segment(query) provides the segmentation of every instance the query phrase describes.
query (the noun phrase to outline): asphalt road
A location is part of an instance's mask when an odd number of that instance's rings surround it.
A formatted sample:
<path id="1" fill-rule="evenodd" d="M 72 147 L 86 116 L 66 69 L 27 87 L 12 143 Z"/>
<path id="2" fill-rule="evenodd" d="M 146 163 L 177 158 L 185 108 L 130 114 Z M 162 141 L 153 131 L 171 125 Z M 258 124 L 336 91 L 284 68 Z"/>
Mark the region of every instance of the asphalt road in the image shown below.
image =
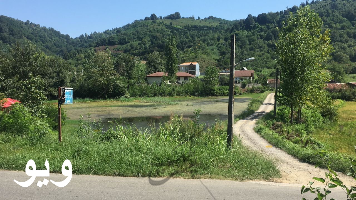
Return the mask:
<path id="1" fill-rule="evenodd" d="M 296 199 L 300 200 L 303 197 L 300 193 L 301 185 L 280 183 L 256 182 L 242 182 L 223 180 L 197 179 L 182 179 L 156 178 L 152 179 L 146 178 L 131 178 L 102 176 L 80 175 L 74 175 L 68 185 L 62 188 L 57 187 L 50 182 L 47 186 L 37 187 L 37 181 L 43 181 L 43 178 L 37 177 L 34 183 L 27 188 L 23 188 L 15 183 L 14 179 L 21 182 L 25 181 L 29 179 L 25 172 L 4 171 L 0 171 L 1 182 L 0 183 L 0 199 L 166 199 L 233 199 L 254 200 L 258 199 L 279 200 L 291 200 Z M 333 190 L 331 197 L 338 199 L 346 199 L 346 195 L 340 190 Z M 49 180 L 58 181 L 63 181 L 66 177 L 61 174 L 50 174 Z M 308 199 L 313 199 L 316 197 L 310 194 L 303 196 Z"/>

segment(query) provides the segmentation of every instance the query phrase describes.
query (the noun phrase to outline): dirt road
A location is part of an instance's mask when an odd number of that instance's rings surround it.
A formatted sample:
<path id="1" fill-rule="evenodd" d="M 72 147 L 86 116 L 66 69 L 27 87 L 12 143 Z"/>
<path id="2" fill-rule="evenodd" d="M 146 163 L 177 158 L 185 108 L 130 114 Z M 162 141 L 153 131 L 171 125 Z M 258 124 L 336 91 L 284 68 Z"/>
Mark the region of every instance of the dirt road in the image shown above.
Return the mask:
<path id="1" fill-rule="evenodd" d="M 277 148 L 270 144 L 254 131 L 254 128 L 256 124 L 256 121 L 266 113 L 273 110 L 274 102 L 274 94 L 269 94 L 262 105 L 257 112 L 251 116 L 243 120 L 238 121 L 234 126 L 234 134 L 240 137 L 244 145 L 252 149 L 260 152 L 270 158 L 276 161 L 279 170 L 280 170 L 282 177 L 274 180 L 274 182 L 281 183 L 303 184 L 305 185 L 312 181 L 312 177 L 325 177 L 325 173 L 328 170 L 321 169 L 309 164 L 300 162 L 300 161 L 281 150 Z M 351 177 L 339 174 L 340 178 L 347 186 L 356 185 L 355 180 Z"/>

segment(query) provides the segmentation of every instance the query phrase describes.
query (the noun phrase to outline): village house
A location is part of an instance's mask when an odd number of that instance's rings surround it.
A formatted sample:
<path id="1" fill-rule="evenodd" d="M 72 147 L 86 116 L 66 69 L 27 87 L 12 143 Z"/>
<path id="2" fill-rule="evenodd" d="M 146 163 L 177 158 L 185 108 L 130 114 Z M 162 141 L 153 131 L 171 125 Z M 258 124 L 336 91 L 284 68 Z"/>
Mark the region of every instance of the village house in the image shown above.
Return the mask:
<path id="1" fill-rule="evenodd" d="M 252 70 L 235 70 L 234 79 L 235 79 L 235 83 L 238 83 L 244 80 L 250 80 L 252 81 L 254 77 L 254 72 L 256 71 Z M 219 73 L 220 78 L 222 76 L 229 76 L 230 74 L 229 70 L 225 70 Z"/>
<path id="2" fill-rule="evenodd" d="M 276 80 L 277 79 L 268 79 L 267 82 L 268 86 L 272 88 L 275 88 Z M 278 79 L 277 87 L 280 87 L 280 80 Z"/>
<path id="3" fill-rule="evenodd" d="M 148 84 L 152 84 L 155 83 L 160 84 L 162 81 L 163 76 L 167 76 L 168 74 L 164 72 L 158 72 L 151 74 L 147 75 L 147 78 Z M 190 79 L 195 77 L 196 76 L 185 72 L 178 72 L 176 73 L 177 81 L 178 83 L 182 83 L 186 81 L 189 81 Z"/>
<path id="4" fill-rule="evenodd" d="M 179 65 L 179 67 L 178 71 L 181 72 L 185 72 L 189 74 L 196 76 L 194 77 L 199 77 L 200 75 L 199 63 L 195 62 L 186 62 L 188 63 L 183 63 Z"/>

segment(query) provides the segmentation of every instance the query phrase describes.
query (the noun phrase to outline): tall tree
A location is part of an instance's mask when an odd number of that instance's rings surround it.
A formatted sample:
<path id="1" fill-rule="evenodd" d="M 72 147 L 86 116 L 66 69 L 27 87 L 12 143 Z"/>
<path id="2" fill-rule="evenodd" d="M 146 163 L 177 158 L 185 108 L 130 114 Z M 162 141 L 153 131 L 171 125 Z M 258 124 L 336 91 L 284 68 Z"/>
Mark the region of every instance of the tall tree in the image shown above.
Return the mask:
<path id="1" fill-rule="evenodd" d="M 168 74 L 168 76 L 171 81 L 175 81 L 176 77 L 176 73 L 178 70 L 178 64 L 177 53 L 178 51 L 176 46 L 177 44 L 175 39 L 172 35 L 167 42 L 165 50 L 166 60 L 166 71 Z"/>
<path id="2" fill-rule="evenodd" d="M 308 102 L 316 104 L 323 102 L 325 98 L 323 89 L 328 78 L 323 62 L 327 60 L 332 50 L 330 43 L 329 29 L 322 33 L 321 31 L 322 25 L 322 21 L 318 14 L 311 10 L 309 6 L 307 6 L 298 10 L 296 15 L 291 14 L 291 15 L 286 24 L 284 24 L 280 32 L 279 40 L 277 43 L 277 54 L 280 56 L 278 61 L 281 67 L 281 77 L 282 99 L 283 103 L 290 106 L 291 110 L 291 122 L 293 122 L 293 113 L 294 109 L 298 109 L 298 118 L 300 121 L 302 107 Z"/>
<path id="3" fill-rule="evenodd" d="M 149 73 L 160 72 L 165 71 L 165 64 L 163 59 L 159 52 L 155 51 L 154 52 L 148 55 L 147 60 L 146 67 L 147 65 L 147 73 L 151 74 Z"/>

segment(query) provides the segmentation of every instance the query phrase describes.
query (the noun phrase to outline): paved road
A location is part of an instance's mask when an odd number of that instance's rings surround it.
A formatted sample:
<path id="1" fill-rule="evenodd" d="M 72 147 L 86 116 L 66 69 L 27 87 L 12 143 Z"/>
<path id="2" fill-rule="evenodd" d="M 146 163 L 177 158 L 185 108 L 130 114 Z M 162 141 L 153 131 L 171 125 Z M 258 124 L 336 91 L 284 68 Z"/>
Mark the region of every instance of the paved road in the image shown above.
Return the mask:
<path id="1" fill-rule="evenodd" d="M 25 172 L 0 171 L 1 182 L 0 185 L 0 199 L 96 199 L 191 199 L 231 199 L 254 200 L 258 199 L 275 200 L 301 200 L 300 189 L 301 185 L 278 183 L 254 182 L 241 182 L 224 180 L 192 179 L 171 179 L 155 178 L 150 180 L 149 178 L 131 178 L 82 175 L 73 175 L 70 183 L 65 188 L 58 188 L 50 182 L 47 186 L 37 187 L 37 181 L 42 181 L 43 179 L 38 177 L 34 183 L 28 188 L 23 188 L 15 183 L 14 179 L 22 182 L 29 179 Z M 333 197 L 337 199 L 346 199 L 346 197 L 340 189 L 332 193 Z M 62 181 L 65 177 L 60 174 L 50 174 L 49 180 Z M 313 196 L 303 196 L 311 200 Z"/>

